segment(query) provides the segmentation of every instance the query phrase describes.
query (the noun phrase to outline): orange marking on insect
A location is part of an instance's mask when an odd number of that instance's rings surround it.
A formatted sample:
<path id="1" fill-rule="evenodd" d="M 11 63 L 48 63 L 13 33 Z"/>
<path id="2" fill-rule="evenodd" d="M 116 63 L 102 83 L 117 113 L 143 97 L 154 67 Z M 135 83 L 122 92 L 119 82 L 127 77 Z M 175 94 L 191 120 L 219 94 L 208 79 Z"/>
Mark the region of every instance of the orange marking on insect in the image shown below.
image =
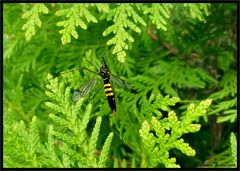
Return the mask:
<path id="1" fill-rule="evenodd" d="M 106 92 L 106 96 L 113 96 L 113 93 L 111 92 L 107 93 Z"/>
<path id="2" fill-rule="evenodd" d="M 106 91 L 104 92 L 111 91 L 112 91 L 112 88 L 110 87 L 108 88 L 103 89 Z"/>
<path id="3" fill-rule="evenodd" d="M 116 116 L 116 111 L 114 110 L 113 109 L 112 113 L 115 118 Z"/>
<path id="4" fill-rule="evenodd" d="M 111 87 L 111 84 L 107 83 L 108 84 L 104 84 L 104 88 L 107 87 Z"/>

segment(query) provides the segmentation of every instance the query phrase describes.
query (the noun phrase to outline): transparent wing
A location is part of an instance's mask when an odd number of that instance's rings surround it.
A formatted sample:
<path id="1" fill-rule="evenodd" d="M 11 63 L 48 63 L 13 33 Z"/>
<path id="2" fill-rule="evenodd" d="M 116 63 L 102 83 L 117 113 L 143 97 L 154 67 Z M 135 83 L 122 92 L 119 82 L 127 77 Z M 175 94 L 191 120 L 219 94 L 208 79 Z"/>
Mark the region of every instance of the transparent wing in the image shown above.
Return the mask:
<path id="1" fill-rule="evenodd" d="M 94 77 L 82 85 L 79 89 L 80 90 L 78 90 L 73 93 L 72 100 L 75 101 L 76 101 L 80 99 L 84 96 L 85 96 L 91 92 L 91 91 L 95 86 L 97 82 L 97 78 L 96 76 Z"/>
<path id="2" fill-rule="evenodd" d="M 126 83 L 125 81 L 118 77 L 112 74 L 110 74 L 110 77 L 113 83 L 115 83 L 120 86 L 124 88 L 129 88 L 129 87 Z"/>

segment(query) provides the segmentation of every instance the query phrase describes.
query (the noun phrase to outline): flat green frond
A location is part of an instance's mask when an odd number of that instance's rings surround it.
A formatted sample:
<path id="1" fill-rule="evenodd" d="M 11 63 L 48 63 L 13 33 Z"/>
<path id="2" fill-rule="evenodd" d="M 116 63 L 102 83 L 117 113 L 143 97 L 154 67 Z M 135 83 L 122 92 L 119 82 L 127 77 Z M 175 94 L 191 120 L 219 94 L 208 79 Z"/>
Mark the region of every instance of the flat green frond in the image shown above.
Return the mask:
<path id="1" fill-rule="evenodd" d="M 51 124 L 49 127 L 48 136 L 48 140 L 46 144 L 45 143 L 46 149 L 45 151 L 44 149 L 44 154 L 46 157 L 47 158 L 43 161 L 43 165 L 46 166 L 59 167 L 63 167 L 63 166 L 59 158 L 58 159 L 57 151 L 57 147 L 56 149 L 55 145 L 57 141 L 54 138 L 53 131 L 54 133 L 53 128 L 53 127 Z"/>
<path id="2" fill-rule="evenodd" d="M 82 144 L 86 137 L 86 128 L 88 123 L 90 119 L 91 110 L 92 106 L 91 104 L 88 104 L 86 108 L 86 110 L 81 122 L 78 127 L 78 134 L 82 136 L 77 137 L 79 138 L 79 144 Z"/>
<path id="3" fill-rule="evenodd" d="M 170 12 L 172 8 L 172 5 L 170 4 L 153 4 L 148 8 L 146 8 L 143 12 L 144 14 L 148 14 L 151 20 L 150 20 L 155 26 L 156 24 L 157 29 L 161 29 L 165 31 L 167 31 L 167 20 L 169 20 L 170 16 Z"/>
<path id="4" fill-rule="evenodd" d="M 122 164 L 122 168 L 127 168 L 127 164 L 126 159 L 123 159 Z"/>
<path id="5" fill-rule="evenodd" d="M 187 109 L 186 115 L 184 116 L 185 120 L 184 120 L 188 125 L 191 122 L 195 121 L 200 117 L 206 115 L 207 110 L 211 104 L 212 102 L 212 100 L 210 99 L 208 99 L 203 101 L 197 106 L 194 105 L 196 104 L 190 104 Z"/>
<path id="6" fill-rule="evenodd" d="M 13 164 L 19 167 L 26 165 L 24 166 L 26 167 L 30 167 L 30 163 L 27 161 L 26 160 L 27 154 L 28 148 L 27 150 L 28 138 L 28 132 L 27 132 L 25 123 L 22 121 L 18 122 L 14 121 L 12 121 L 10 125 L 5 125 L 4 128 L 4 138 L 5 136 L 3 143 L 5 149 L 4 151 L 4 155 L 5 157 L 3 159 L 4 163 L 2 164 L 6 167 L 11 167 L 12 165 Z M 12 113 L 7 113 L 9 114 L 4 117 L 5 118 L 11 117 L 8 115 L 13 115 Z M 10 122 L 10 120 L 7 121 Z M 8 161 L 10 160 L 11 162 Z"/>
<path id="7" fill-rule="evenodd" d="M 49 80 L 49 84 L 46 85 L 46 86 L 48 90 L 44 91 L 46 92 L 44 93 L 52 99 L 58 102 L 59 103 L 51 102 L 49 101 L 45 103 L 47 106 L 51 108 L 57 112 L 61 112 L 66 115 L 70 112 L 69 109 L 70 104 L 69 103 L 70 98 L 71 100 L 70 93 L 70 88 L 68 87 L 65 89 L 64 90 L 65 87 L 63 83 L 64 82 L 58 83 L 58 78 L 53 79 Z M 64 106 L 66 107 L 63 107 Z"/>
<path id="8" fill-rule="evenodd" d="M 56 138 L 69 144 L 76 145 L 78 144 L 78 141 L 76 137 L 69 136 L 73 133 L 65 134 L 67 133 L 62 133 L 57 131 L 53 131 L 54 138 L 55 136 Z"/>
<path id="9" fill-rule="evenodd" d="M 218 117 L 217 119 L 217 123 L 221 123 L 229 121 L 230 123 L 234 123 L 236 121 L 237 117 L 237 110 L 235 109 L 232 109 L 228 110 L 224 110 L 223 115 Z"/>
<path id="10" fill-rule="evenodd" d="M 91 164 L 94 168 L 94 166 L 96 167 L 97 166 L 96 159 L 94 159 L 95 157 L 97 142 L 99 133 L 102 120 L 101 116 L 100 118 L 99 116 L 96 121 L 96 123 L 92 132 L 92 133 L 89 143 L 89 149 L 88 153 L 89 159 L 92 164 Z"/>
<path id="11" fill-rule="evenodd" d="M 149 153 L 151 153 L 151 151 L 152 151 L 154 147 L 156 142 L 154 140 L 154 136 L 151 132 L 150 134 L 150 126 L 147 121 L 144 121 L 140 130 L 139 129 L 139 133 L 142 139 L 143 144 L 144 143 L 146 151 Z"/>
<path id="12" fill-rule="evenodd" d="M 224 74 L 219 84 L 219 85 L 222 89 L 221 90 L 216 92 L 212 94 L 211 94 L 210 98 L 215 99 L 222 99 L 227 96 L 231 96 L 234 97 L 236 95 L 237 91 L 237 78 L 235 76 L 236 72 L 234 71 L 229 71 L 228 73 Z"/>
<path id="13" fill-rule="evenodd" d="M 57 124 L 58 124 L 64 127 L 67 127 L 68 123 L 66 120 L 53 114 L 49 114 L 49 118 Z M 60 109 L 59 112 L 61 111 Z"/>
<path id="14" fill-rule="evenodd" d="M 38 167 L 37 164 L 36 158 L 36 154 L 37 148 L 39 148 L 40 143 L 39 138 L 40 140 L 39 135 L 39 133 L 37 123 L 37 119 L 35 115 L 32 119 L 31 125 L 30 127 L 29 142 L 29 151 L 30 155 L 33 159 L 33 166 Z"/>
<path id="15" fill-rule="evenodd" d="M 131 162 L 131 168 L 136 168 L 135 158 L 133 158 Z"/>
<path id="16" fill-rule="evenodd" d="M 180 102 L 180 98 L 176 97 L 171 97 L 171 99 L 169 95 L 162 97 L 162 95 L 158 94 L 159 95 L 151 94 L 150 98 L 147 100 L 146 98 L 146 102 L 145 101 L 141 103 L 147 103 L 148 103 L 148 106 L 144 107 L 143 110 L 144 115 L 147 115 L 147 117 L 151 118 L 150 116 L 153 114 L 157 115 L 160 118 L 162 115 L 161 110 L 164 111 L 170 111 L 170 107 L 175 105 L 176 103 Z"/>
<path id="17" fill-rule="evenodd" d="M 70 88 L 68 87 L 64 90 L 65 85 L 61 82 L 58 81 L 58 77 L 53 79 L 49 80 L 49 84 L 45 86 L 49 89 L 45 92 L 54 101 L 47 102 L 46 105 L 51 108 L 57 113 L 61 113 L 60 117 L 55 114 L 50 114 L 49 117 L 50 118 L 57 124 L 61 125 L 63 127 L 68 127 L 75 135 L 74 139 L 68 136 L 70 135 L 65 135 L 61 133 L 55 132 L 54 131 L 54 135 L 63 140 L 70 143 L 71 144 L 79 144 L 81 145 L 86 139 L 86 129 L 90 119 L 90 117 L 92 105 L 90 104 L 87 105 L 86 110 L 83 116 L 80 116 L 81 120 L 78 119 L 77 115 L 78 115 L 83 103 L 84 97 L 80 100 L 74 105 L 71 104 L 71 97 Z M 51 78 L 50 75 L 49 78 Z"/>
<path id="18" fill-rule="evenodd" d="M 118 4 L 117 7 L 111 10 L 107 18 L 108 21 L 113 20 L 114 24 L 110 26 L 103 32 L 103 36 L 106 36 L 111 34 L 112 32 L 114 35 L 113 39 L 108 40 L 107 45 L 113 45 L 114 47 L 112 53 L 112 54 L 116 54 L 119 61 L 123 63 L 125 61 L 126 53 L 125 51 L 129 48 L 128 42 L 134 42 L 134 40 L 127 30 L 129 29 L 138 33 L 142 31 L 141 30 L 138 26 L 137 24 L 139 23 L 144 26 L 146 26 L 145 22 L 134 9 L 134 5 L 124 4 Z M 132 20 L 130 18 L 131 16 Z"/>
<path id="19" fill-rule="evenodd" d="M 98 167 L 106 167 L 107 157 L 109 153 L 112 140 L 114 134 L 113 133 L 112 131 L 108 136 L 104 144 L 99 158 Z"/>
<path id="20" fill-rule="evenodd" d="M 176 158 L 170 158 L 165 160 L 166 166 L 165 164 L 166 168 L 180 168 L 180 165 L 176 164 Z"/>
<path id="21" fill-rule="evenodd" d="M 69 168 L 71 166 L 71 162 L 69 156 L 67 154 L 63 154 L 62 157 L 63 165 L 65 168 Z"/>
<path id="22" fill-rule="evenodd" d="M 226 108 L 227 109 L 235 108 L 237 105 L 237 99 L 235 96 L 235 98 L 228 100 L 223 101 L 219 101 L 219 103 L 213 106 L 213 110 L 209 113 L 211 114 L 221 112 L 225 113 L 226 112 Z M 234 114 L 234 109 L 231 113 L 233 112 Z"/>
<path id="23" fill-rule="evenodd" d="M 169 98 L 171 97 L 168 95 L 164 97 L 160 96 L 162 95 L 157 95 L 153 103 L 153 107 L 155 108 L 162 109 L 164 111 L 169 111 L 169 107 L 167 106 L 173 106 L 177 103 L 180 102 L 180 98 L 176 97 Z"/>
<path id="24" fill-rule="evenodd" d="M 233 132 L 232 134 L 231 132 L 230 138 L 231 152 L 233 162 L 236 167 L 237 165 L 237 142 L 236 137 Z"/>
<path id="25" fill-rule="evenodd" d="M 209 15 L 209 9 L 211 5 L 212 4 L 204 3 L 193 4 L 191 3 L 192 4 L 185 3 L 184 6 L 189 8 L 189 10 L 191 17 L 195 19 L 196 18 L 201 21 L 204 22 L 206 22 L 206 18 L 205 17 Z"/>
<path id="26" fill-rule="evenodd" d="M 196 108 L 193 104 L 189 106 L 187 114 L 180 121 L 177 117 L 175 111 L 168 110 L 168 118 L 159 119 L 153 116 L 151 119 L 151 123 L 144 121 L 139 132 L 141 138 L 141 142 L 143 146 L 145 151 L 142 151 L 149 157 L 147 161 L 148 163 L 147 165 L 151 167 L 155 167 L 160 164 L 164 164 L 166 168 L 167 167 L 180 167 L 180 165 L 176 164 L 176 158 L 169 158 L 169 150 L 175 148 L 179 150 L 184 154 L 188 156 L 195 156 L 196 152 L 188 143 L 185 143 L 183 138 L 180 138 L 183 134 L 200 131 L 200 124 L 192 124 L 195 120 L 201 116 L 206 115 L 206 109 L 211 105 L 211 100 L 206 100 L 201 102 Z M 174 105 L 181 99 L 176 98 L 171 100 L 170 104 Z M 150 100 L 154 104 L 155 101 L 159 103 L 160 102 L 158 98 L 154 99 L 152 95 Z M 159 106 L 153 105 L 152 108 L 156 108 Z M 155 131 L 155 134 L 151 133 Z M 162 116 L 157 116 L 159 118 Z M 161 109 L 164 110 L 165 108 Z"/>
<path id="27" fill-rule="evenodd" d="M 156 61 L 155 66 L 151 66 L 146 62 L 144 61 L 138 65 L 144 68 L 145 72 L 143 75 L 137 75 L 133 77 L 134 83 L 132 86 L 139 94 L 136 94 L 136 96 L 131 96 L 133 103 L 138 102 L 143 103 L 147 101 L 146 98 L 147 94 L 151 93 L 155 94 L 159 94 L 163 93 L 163 92 L 172 96 L 179 96 L 179 92 L 176 92 L 175 87 L 177 87 L 180 89 L 201 89 L 205 88 L 208 84 L 212 85 L 218 83 L 215 79 L 206 72 L 200 68 L 196 68 L 187 66 L 187 64 L 181 61 L 177 60 L 173 60 L 170 62 L 166 62 L 160 59 Z"/>
<path id="28" fill-rule="evenodd" d="M 97 23 L 98 22 L 96 18 L 94 16 L 89 10 L 89 6 L 87 6 L 83 4 L 74 4 L 73 7 L 70 8 L 57 11 L 56 14 L 58 16 L 65 16 L 66 18 L 66 20 L 61 21 L 57 23 L 57 26 L 61 27 L 65 27 L 63 29 L 58 32 L 61 34 L 62 34 L 61 40 L 63 45 L 64 45 L 71 42 L 71 36 L 72 36 L 76 39 L 78 39 L 78 34 L 76 30 L 76 27 L 80 26 L 81 28 L 86 30 L 87 29 L 87 25 L 90 21 L 91 22 Z"/>
<path id="29" fill-rule="evenodd" d="M 31 40 L 32 36 L 34 36 L 36 32 L 36 26 L 41 27 L 42 23 L 39 17 L 39 14 L 42 13 L 46 14 L 48 13 L 48 9 L 44 4 L 34 3 L 32 8 L 28 11 L 24 12 L 22 16 L 23 19 L 27 19 L 28 21 L 22 26 L 22 30 L 26 30 L 25 35 L 26 40 L 29 41 Z"/>
<path id="30" fill-rule="evenodd" d="M 226 122 L 232 122 L 236 121 L 237 117 L 237 113 L 236 109 L 237 105 L 237 97 L 236 99 L 237 91 L 237 83 L 236 72 L 231 70 L 231 71 L 228 72 L 224 74 L 220 81 L 219 86 L 221 88 L 220 90 L 213 93 L 208 97 L 219 103 L 214 104 L 211 111 L 210 110 L 209 114 L 222 114 L 217 118 L 217 122 L 219 123 Z"/>
<path id="31" fill-rule="evenodd" d="M 237 144 L 236 138 L 233 132 L 231 132 L 229 137 L 226 142 L 228 147 L 228 148 L 219 153 L 216 154 L 209 158 L 208 159 L 208 163 L 210 166 L 210 168 L 222 168 L 224 166 L 226 168 L 237 168 L 237 147 L 236 142 Z M 230 144 L 229 142 L 230 140 Z"/>
<path id="32" fill-rule="evenodd" d="M 176 148 L 180 150 L 180 151 L 188 156 L 195 156 L 196 153 L 195 150 L 190 147 L 188 143 L 187 142 L 186 144 L 182 138 L 178 140 L 174 143 Z"/>
<path id="33" fill-rule="evenodd" d="M 104 12 L 108 13 L 110 10 L 109 4 L 100 3 L 98 4 L 94 4 L 97 8 L 99 12 Z"/>

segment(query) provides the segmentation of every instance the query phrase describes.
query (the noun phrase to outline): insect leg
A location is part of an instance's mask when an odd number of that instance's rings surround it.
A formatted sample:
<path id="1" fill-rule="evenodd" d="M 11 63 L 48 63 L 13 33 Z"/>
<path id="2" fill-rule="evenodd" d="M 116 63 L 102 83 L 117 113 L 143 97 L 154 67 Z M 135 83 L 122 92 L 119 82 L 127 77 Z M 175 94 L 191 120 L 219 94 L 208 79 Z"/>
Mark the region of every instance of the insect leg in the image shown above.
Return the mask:
<path id="1" fill-rule="evenodd" d="M 104 85 L 100 85 L 102 86 L 99 86 L 98 90 L 96 92 L 92 97 L 93 98 L 97 95 L 99 91 L 102 87 Z"/>

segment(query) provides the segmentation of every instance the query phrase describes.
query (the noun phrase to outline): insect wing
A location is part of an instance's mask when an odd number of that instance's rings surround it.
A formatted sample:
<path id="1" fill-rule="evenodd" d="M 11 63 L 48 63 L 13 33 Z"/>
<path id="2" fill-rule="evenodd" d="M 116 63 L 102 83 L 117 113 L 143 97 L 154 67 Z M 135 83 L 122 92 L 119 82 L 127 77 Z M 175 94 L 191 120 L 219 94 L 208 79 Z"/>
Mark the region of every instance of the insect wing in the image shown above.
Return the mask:
<path id="1" fill-rule="evenodd" d="M 128 87 L 124 80 L 123 80 L 116 76 L 112 74 L 111 73 L 110 77 L 112 81 L 113 82 L 120 86 L 124 88 L 128 88 Z"/>
<path id="2" fill-rule="evenodd" d="M 77 100 L 81 99 L 81 95 L 80 90 L 79 92 L 78 90 L 74 92 L 72 98 L 73 101 L 77 101 Z"/>
<path id="3" fill-rule="evenodd" d="M 91 92 L 91 91 L 95 86 L 97 82 L 97 77 L 95 77 L 91 79 L 80 87 L 80 89 L 74 92 L 72 98 L 73 101 L 76 101 L 80 99 L 84 96 L 85 96 Z"/>

